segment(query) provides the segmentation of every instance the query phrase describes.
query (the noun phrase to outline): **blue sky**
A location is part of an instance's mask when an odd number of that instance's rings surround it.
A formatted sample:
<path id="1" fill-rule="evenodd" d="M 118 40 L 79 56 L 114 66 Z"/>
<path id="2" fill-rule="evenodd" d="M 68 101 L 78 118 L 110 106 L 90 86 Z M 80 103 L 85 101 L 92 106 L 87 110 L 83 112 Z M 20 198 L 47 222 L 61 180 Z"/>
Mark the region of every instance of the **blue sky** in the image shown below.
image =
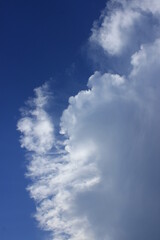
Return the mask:
<path id="1" fill-rule="evenodd" d="M 53 85 L 56 86 L 56 91 L 63 91 L 66 96 L 62 104 L 67 104 L 68 95 L 75 94 L 78 90 L 80 85 L 86 83 L 91 70 L 88 67 L 84 58 L 86 52 L 81 49 L 86 43 L 94 19 L 99 17 L 100 11 L 105 7 L 105 1 L 60 1 L 56 0 L 52 1 L 11 1 L 7 0 L 0 3 L 0 29 L 1 33 L 0 46 L 0 62 L 1 68 L 0 72 L 1 90 L 0 98 L 1 100 L 1 160 L 0 177 L 1 195 L 0 234 L 3 240 L 7 240 L 11 239 L 15 240 L 28 239 L 32 240 L 41 239 L 42 233 L 36 228 L 37 224 L 31 216 L 35 210 L 34 202 L 30 199 L 26 190 L 27 182 L 24 176 L 26 167 L 25 168 L 26 161 L 24 157 L 24 153 L 19 146 L 19 135 L 16 129 L 17 120 L 19 117 L 19 108 L 22 107 L 27 98 L 33 94 L 33 89 L 41 85 L 52 78 L 55 79 Z M 72 71 L 72 66 L 75 66 L 77 72 Z M 70 76 L 67 75 L 67 71 L 71 71 Z M 70 89 L 70 83 L 73 82 Z"/>
<path id="2" fill-rule="evenodd" d="M 159 240 L 160 236 L 160 193 L 159 189 L 160 179 L 159 172 L 160 168 L 159 155 L 160 130 L 159 126 L 160 118 L 159 108 L 160 96 L 159 92 L 160 88 L 159 78 L 160 72 L 159 58 L 160 54 L 160 4 L 158 0 L 153 0 L 151 5 L 149 0 L 142 0 L 78 1 L 26 1 L 5 1 L 0 3 L 1 45 L 0 58 L 1 68 L 0 72 L 1 88 L 1 162 L 0 175 L 1 197 L 0 234 L 4 240 L 14 239 L 63 240 L 121 240 L 150 239 Z"/>

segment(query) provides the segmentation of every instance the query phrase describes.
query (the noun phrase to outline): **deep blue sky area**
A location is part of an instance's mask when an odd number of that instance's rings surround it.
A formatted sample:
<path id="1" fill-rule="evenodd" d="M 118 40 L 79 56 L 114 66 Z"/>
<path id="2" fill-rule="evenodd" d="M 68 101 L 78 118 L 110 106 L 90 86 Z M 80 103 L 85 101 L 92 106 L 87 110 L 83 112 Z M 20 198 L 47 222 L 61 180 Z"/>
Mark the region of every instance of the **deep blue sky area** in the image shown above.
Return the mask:
<path id="1" fill-rule="evenodd" d="M 84 88 L 88 77 L 92 72 L 92 64 L 87 60 L 87 40 L 89 36 L 93 21 L 99 17 L 101 11 L 105 6 L 105 0 L 41 0 L 2 0 L 0 4 L 0 79 L 1 87 L 0 91 L 1 113 L 0 135 L 1 139 L 0 156 L 1 156 L 0 173 L 0 186 L 1 190 L 0 203 L 0 239 L 5 240 L 41 240 L 44 235 L 36 226 L 35 220 L 31 217 L 35 210 L 35 206 L 25 189 L 27 185 L 27 181 L 24 176 L 26 163 L 25 157 L 25 153 L 20 147 L 18 140 L 20 135 L 16 130 L 16 124 L 19 118 L 19 108 L 23 106 L 28 97 L 33 95 L 33 89 L 41 85 L 46 81 L 50 81 L 52 88 L 54 88 L 55 101 L 58 101 L 56 110 L 58 115 L 63 108 L 67 103 L 68 96 L 76 94 L 77 91 Z"/>

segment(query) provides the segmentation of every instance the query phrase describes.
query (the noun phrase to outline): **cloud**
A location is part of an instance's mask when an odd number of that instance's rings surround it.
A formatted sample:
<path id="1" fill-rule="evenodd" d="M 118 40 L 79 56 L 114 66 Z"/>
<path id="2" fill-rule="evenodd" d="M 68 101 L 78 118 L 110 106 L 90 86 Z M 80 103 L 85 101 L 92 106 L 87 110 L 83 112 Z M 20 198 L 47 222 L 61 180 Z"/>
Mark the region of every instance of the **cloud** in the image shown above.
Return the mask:
<path id="1" fill-rule="evenodd" d="M 87 89 L 79 92 L 76 96 L 70 96 L 68 107 L 63 111 L 60 123 L 60 134 L 55 134 L 54 122 L 46 111 L 50 94 L 49 95 L 46 85 L 34 90 L 36 97 L 30 100 L 28 108 L 22 112 L 22 116 L 17 125 L 22 134 L 20 140 L 21 146 L 26 148 L 30 153 L 30 158 L 27 175 L 33 180 L 28 189 L 31 196 L 36 202 L 37 210 L 35 216 L 43 230 L 51 232 L 51 239 L 62 240 L 121 240 L 150 239 L 159 240 L 160 236 L 160 192 L 159 188 L 160 180 L 160 163 L 159 159 L 160 153 L 159 143 L 160 139 L 160 115 L 159 111 L 160 93 L 160 64 L 159 60 L 160 52 L 160 40 L 158 31 L 159 17 L 159 6 L 158 1 L 154 1 L 151 7 L 148 1 L 136 1 L 111 1 L 103 13 L 102 17 L 102 24 L 93 28 L 93 32 L 90 41 L 95 41 L 111 55 L 118 55 L 119 61 L 127 60 L 123 52 L 129 46 L 128 62 L 123 64 L 128 68 L 130 64 L 130 72 L 122 74 L 96 71 L 88 80 Z M 146 34 L 147 22 L 152 31 Z M 144 31 L 139 35 L 139 27 L 143 27 Z M 133 35 L 138 44 L 132 40 Z"/>
<path id="2" fill-rule="evenodd" d="M 24 134 L 21 138 L 21 146 L 26 148 L 27 150 L 36 152 L 38 154 L 44 153 L 51 149 L 53 145 L 54 141 L 54 128 L 49 116 L 48 115 L 44 110 L 44 108 L 47 103 L 48 96 L 46 91 L 47 85 L 42 86 L 42 87 L 35 89 L 36 98 L 32 100 L 29 101 L 28 104 L 32 108 L 26 111 L 23 110 L 24 117 L 18 122 L 18 130 Z"/>
<path id="3" fill-rule="evenodd" d="M 159 17 L 160 9 L 158 1 L 153 1 L 153 4 L 150 4 L 150 1 L 144 0 L 146 1 L 137 1 L 139 0 L 131 1 L 127 1 L 112 0 L 107 4 L 106 8 L 101 15 L 100 19 L 94 23 L 92 30 L 92 34 L 90 38 L 90 42 L 95 44 L 101 47 L 104 51 L 110 55 L 114 55 L 117 56 L 121 55 L 125 53 L 126 54 L 131 51 L 132 52 L 139 48 L 140 44 L 153 40 L 156 35 L 159 35 L 159 29 L 157 29 L 157 23 L 159 27 Z"/>
<path id="4" fill-rule="evenodd" d="M 140 18 L 140 14 L 136 12 L 127 9 L 123 10 L 117 10 L 109 16 L 105 16 L 102 23 L 101 28 L 97 27 L 95 22 L 95 25 L 92 30 L 92 35 L 90 39 L 91 41 L 97 43 L 107 52 L 112 55 L 120 54 L 123 48 L 124 49 L 125 48 L 129 41 L 130 33 L 134 24 L 136 20 Z M 103 16 L 104 15 L 100 16 L 103 17 Z"/>
<path id="5" fill-rule="evenodd" d="M 101 182 L 92 190 L 77 194 L 76 202 L 79 215 L 86 214 L 89 222 L 94 233 L 94 239 L 115 239 L 119 240 L 123 239 L 137 239 L 141 238 L 150 239 L 154 228 L 156 232 L 155 240 L 160 236 L 158 223 L 159 221 L 159 207 L 158 200 L 160 196 L 159 187 L 160 178 L 159 173 L 160 165 L 159 160 L 159 148 L 157 143 L 160 139 L 158 106 L 159 96 L 154 89 L 152 82 L 146 89 L 143 87 L 139 93 L 137 90 L 140 86 L 133 87 L 122 79 L 119 86 L 114 84 L 114 80 L 117 79 L 117 75 L 108 75 L 110 74 L 101 75 L 96 73 L 91 79 L 93 86 L 89 95 L 81 97 L 75 106 L 82 102 L 84 103 L 80 111 L 71 103 L 69 110 L 72 117 L 71 106 L 73 107 L 76 125 L 80 129 L 70 133 L 74 142 L 70 141 L 72 145 L 78 144 L 85 141 L 86 139 L 91 138 L 96 147 L 95 157 L 91 160 L 95 162 L 99 170 Z M 90 108 L 86 113 L 83 109 L 86 104 Z M 145 96 L 146 92 L 152 92 L 151 96 Z"/>
<path id="6" fill-rule="evenodd" d="M 42 228 L 51 232 L 53 237 L 57 239 L 67 239 L 70 235 L 70 239 L 87 240 L 89 235 L 89 224 L 85 216 L 79 219 L 74 212 L 74 203 L 73 201 L 77 192 L 82 192 L 87 189 L 90 189 L 91 187 L 99 182 L 98 170 L 97 169 L 94 162 L 90 161 L 95 152 L 95 148 L 91 140 L 79 145 L 75 148 L 66 142 L 62 143 L 57 139 L 55 139 L 54 132 L 54 125 L 45 108 L 48 103 L 50 94 L 47 90 L 48 86 L 46 84 L 41 87 L 35 89 L 35 98 L 29 100 L 27 104 L 27 109 L 22 110 L 22 116 L 17 125 L 18 130 L 22 133 L 20 140 L 21 146 L 25 148 L 30 152 L 27 176 L 32 179 L 32 184 L 27 188 L 31 196 L 36 201 L 37 211 L 35 216 Z"/>

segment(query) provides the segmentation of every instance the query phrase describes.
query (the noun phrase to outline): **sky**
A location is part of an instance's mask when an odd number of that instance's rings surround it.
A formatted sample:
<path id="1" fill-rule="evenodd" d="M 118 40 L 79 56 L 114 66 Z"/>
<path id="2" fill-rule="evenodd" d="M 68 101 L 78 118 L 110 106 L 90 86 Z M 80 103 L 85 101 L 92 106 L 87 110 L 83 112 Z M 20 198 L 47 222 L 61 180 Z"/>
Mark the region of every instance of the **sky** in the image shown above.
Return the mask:
<path id="1" fill-rule="evenodd" d="M 160 177 L 159 172 L 160 168 L 159 155 L 160 129 L 159 125 L 160 119 L 159 108 L 160 96 L 159 92 L 160 88 L 159 78 L 160 74 L 160 4 L 158 0 L 153 0 L 151 5 L 149 0 L 142 1 L 138 0 L 80 1 L 26 1 L 4 1 L 0 2 L 1 50 L 0 58 L 1 68 L 0 72 L 1 86 L 2 119 L 1 128 L 1 165 L 0 176 L 1 196 L 0 234 L 4 240 L 14 239 L 55 240 L 121 240 L 150 239 L 159 240 L 160 236 Z"/>

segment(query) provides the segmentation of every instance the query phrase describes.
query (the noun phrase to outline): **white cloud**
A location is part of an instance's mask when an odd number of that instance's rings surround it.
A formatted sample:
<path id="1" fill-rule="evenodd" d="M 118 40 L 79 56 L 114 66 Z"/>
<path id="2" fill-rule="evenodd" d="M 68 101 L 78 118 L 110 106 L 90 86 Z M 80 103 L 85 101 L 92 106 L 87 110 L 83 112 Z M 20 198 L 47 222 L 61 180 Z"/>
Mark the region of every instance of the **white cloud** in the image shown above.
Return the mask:
<path id="1" fill-rule="evenodd" d="M 19 131 L 23 133 L 23 135 L 21 138 L 21 146 L 26 148 L 27 150 L 37 152 L 35 153 L 41 154 L 46 152 L 52 148 L 54 141 L 54 128 L 49 116 L 48 115 L 44 110 L 45 105 L 47 104 L 46 85 L 42 86 L 42 87 L 35 89 L 36 98 L 32 100 L 30 100 L 28 104 L 29 104 L 31 108 L 27 111 L 23 111 L 24 117 L 19 121 L 17 126 Z"/>
<path id="2" fill-rule="evenodd" d="M 90 38 L 90 42 L 98 45 L 102 47 L 104 51 L 111 55 L 121 55 L 129 51 L 135 51 L 135 48 L 139 47 L 139 43 L 140 44 L 144 42 L 151 41 L 154 35 L 159 35 L 159 29 L 157 29 L 157 23 L 155 20 L 159 21 L 160 17 L 160 6 L 159 1 L 156 0 L 151 3 L 147 0 L 143 1 L 137 0 L 127 1 L 113 0 L 109 2 L 105 10 L 102 14 L 99 21 L 95 22 L 92 29 L 92 34 Z"/>
<path id="3" fill-rule="evenodd" d="M 35 200 L 37 207 L 36 218 L 43 229 L 51 232 L 51 239 L 62 240 L 121 240 L 150 239 L 159 240 L 160 236 L 159 224 L 160 220 L 160 193 L 159 189 L 160 179 L 159 171 L 160 167 L 159 155 L 160 129 L 159 125 L 160 121 L 159 105 L 160 101 L 160 64 L 159 60 L 160 52 L 160 40 L 156 34 L 152 35 L 151 41 L 141 41 L 147 37 L 143 31 L 138 48 L 131 55 L 129 60 L 132 68 L 128 75 L 122 75 L 96 72 L 88 79 L 88 89 L 80 92 L 75 96 L 70 97 L 68 107 L 64 110 L 60 122 L 60 130 L 63 140 L 59 142 L 59 136 L 54 136 L 54 123 L 46 111 L 48 95 L 45 85 L 35 90 L 36 97 L 29 102 L 29 109 L 25 111 L 18 123 L 18 130 L 22 131 L 21 146 L 31 152 L 27 175 L 32 179 L 32 184 L 28 187 L 31 197 Z M 141 1 L 121 1 L 122 7 L 117 6 L 115 10 L 110 6 L 110 15 L 103 14 L 103 25 L 93 30 L 92 38 L 100 39 L 104 33 L 102 47 L 112 54 L 119 54 L 128 43 L 133 50 L 134 40 L 131 41 L 132 32 L 130 28 L 136 28 L 135 22 L 141 18 L 142 10 L 146 12 L 147 18 L 151 17 L 150 26 L 154 25 L 152 16 L 147 11 L 157 16 L 158 8 L 156 0 L 150 8 L 148 1 Z M 123 53 L 119 61 L 124 61 Z M 144 29 L 148 28 L 143 20 Z"/>
<path id="4" fill-rule="evenodd" d="M 42 228 L 46 230 L 51 231 L 53 236 L 57 239 L 65 239 L 70 235 L 70 239 L 83 240 L 87 240 L 89 235 L 91 235 L 89 228 L 89 224 L 85 216 L 77 219 L 74 208 L 74 200 L 77 193 L 89 189 L 100 181 L 99 180 L 98 171 L 95 164 L 91 160 L 95 152 L 95 147 L 91 141 L 87 141 L 75 146 L 67 143 L 67 141 L 60 145 L 58 140 L 55 140 L 54 131 L 54 124 L 44 108 L 48 103 L 49 95 L 47 91 L 47 85 L 42 86 L 42 87 L 35 89 L 36 98 L 30 99 L 28 105 L 29 105 L 27 110 L 24 109 L 22 113 L 23 117 L 19 121 L 17 125 L 18 129 L 22 134 L 20 139 L 21 145 L 31 152 L 30 157 L 30 161 L 27 167 L 28 169 L 27 176 L 32 179 L 32 184 L 28 187 L 31 197 L 36 201 L 37 209 L 35 216 Z"/>
<path id="5" fill-rule="evenodd" d="M 160 178 L 159 174 L 160 166 L 159 157 L 160 153 L 158 143 L 160 139 L 160 131 L 159 124 L 160 120 L 159 107 L 160 98 L 159 91 L 160 82 L 159 81 L 160 68 L 159 57 L 160 46 L 158 38 L 154 44 L 146 44 L 139 52 L 135 53 L 132 57 L 133 70 L 127 78 L 116 75 L 106 73 L 102 75 L 98 72 L 91 76 L 88 84 L 90 88 L 88 91 L 82 91 L 76 96 L 70 98 L 70 103 L 68 109 L 63 112 L 61 123 L 63 133 L 67 134 L 69 139 L 67 145 L 72 146 L 71 152 L 83 143 L 88 146 L 85 142 L 92 141 L 95 147 L 95 152 L 91 162 L 96 165 L 99 172 L 100 180 L 99 184 L 94 186 L 94 188 L 77 193 L 75 204 L 79 218 L 84 215 L 86 215 L 91 227 L 93 233 L 93 237 L 87 239 L 121 240 L 150 239 L 154 228 L 155 233 L 154 238 L 158 239 L 160 235 L 159 227 L 158 223 L 160 219 L 159 205 L 160 195 L 159 186 Z"/>
<path id="6" fill-rule="evenodd" d="M 148 76 L 149 72 L 151 72 L 152 75 L 154 71 L 159 71 L 159 65 L 160 47 L 160 38 L 158 38 L 151 44 L 147 44 L 141 45 L 141 47 L 139 51 L 134 53 L 131 58 L 131 63 L 133 67 L 133 69 L 131 73 L 132 76 L 137 75 L 139 74 L 144 76 L 145 74 L 148 79 Z M 153 83 L 158 76 L 157 74 L 151 82 L 150 78 L 149 77 L 150 84 L 154 84 Z M 148 74 L 146 74 L 146 70 L 148 73 Z M 143 80 L 146 81 L 146 79 Z M 142 72 L 143 70 L 143 74 Z"/>
<path id="7" fill-rule="evenodd" d="M 139 0 L 136 0 L 132 1 L 123 1 L 130 5 L 131 3 L 131 7 L 135 8 L 136 7 L 142 9 L 143 11 L 147 11 L 152 13 L 154 14 L 158 14 L 159 16 L 160 12 L 160 7 L 159 0 L 152 0 L 152 2 L 149 0 L 142 0 L 144 1 Z"/>
<path id="8" fill-rule="evenodd" d="M 103 16 L 104 18 L 102 24 L 100 28 L 96 26 L 96 23 L 94 26 L 92 30 L 92 35 L 90 39 L 90 41 L 94 42 L 101 46 L 107 52 L 112 55 L 119 55 L 124 48 L 125 48 L 128 43 L 130 39 L 130 34 L 134 25 L 135 21 L 139 20 L 140 16 L 141 15 L 137 12 L 127 9 L 123 10 L 123 9 L 119 10 L 115 10 L 110 16 Z"/>

